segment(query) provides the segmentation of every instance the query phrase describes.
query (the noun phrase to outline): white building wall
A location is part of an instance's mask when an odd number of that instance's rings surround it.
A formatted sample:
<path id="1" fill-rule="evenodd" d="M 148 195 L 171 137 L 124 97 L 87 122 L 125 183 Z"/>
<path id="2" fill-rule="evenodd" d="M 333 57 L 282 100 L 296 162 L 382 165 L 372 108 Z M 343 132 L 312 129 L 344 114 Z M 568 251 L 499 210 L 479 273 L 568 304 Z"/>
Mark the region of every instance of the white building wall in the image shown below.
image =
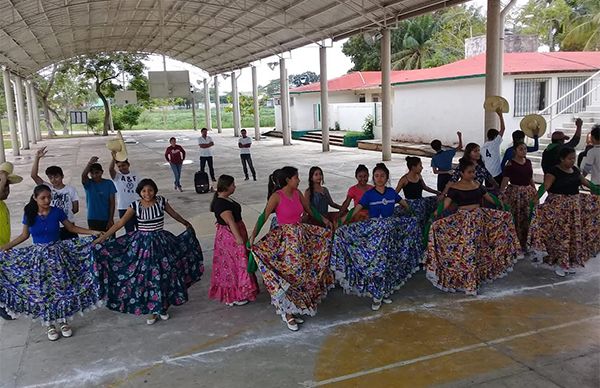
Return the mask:
<path id="1" fill-rule="evenodd" d="M 374 103 L 371 102 L 367 103 L 344 103 L 330 104 L 330 116 L 329 120 L 330 122 L 329 127 L 334 128 L 335 122 L 338 122 L 341 130 L 362 131 L 362 127 L 367 116 L 370 115 L 374 117 L 375 113 L 375 105 L 381 103 Z"/>

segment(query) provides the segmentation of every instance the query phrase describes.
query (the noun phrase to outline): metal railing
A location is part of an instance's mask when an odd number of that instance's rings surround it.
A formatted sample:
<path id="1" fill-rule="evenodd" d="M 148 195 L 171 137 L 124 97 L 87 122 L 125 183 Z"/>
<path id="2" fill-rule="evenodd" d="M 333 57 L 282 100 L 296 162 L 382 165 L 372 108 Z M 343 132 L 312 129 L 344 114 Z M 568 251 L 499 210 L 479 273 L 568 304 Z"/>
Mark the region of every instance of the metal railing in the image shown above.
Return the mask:
<path id="1" fill-rule="evenodd" d="M 543 115 L 550 115 L 548 122 L 548 136 L 550 137 L 553 130 L 552 122 L 559 116 L 563 114 L 577 104 L 579 104 L 586 99 L 592 104 L 596 102 L 600 101 L 600 70 L 599 70 L 567 93 L 562 96 L 544 109 L 539 111 L 538 114 Z M 557 111 L 554 115 L 552 112 L 555 106 L 557 106 Z M 573 100 L 568 104 L 565 103 L 569 97 Z M 559 103 L 561 109 L 558 109 Z"/>

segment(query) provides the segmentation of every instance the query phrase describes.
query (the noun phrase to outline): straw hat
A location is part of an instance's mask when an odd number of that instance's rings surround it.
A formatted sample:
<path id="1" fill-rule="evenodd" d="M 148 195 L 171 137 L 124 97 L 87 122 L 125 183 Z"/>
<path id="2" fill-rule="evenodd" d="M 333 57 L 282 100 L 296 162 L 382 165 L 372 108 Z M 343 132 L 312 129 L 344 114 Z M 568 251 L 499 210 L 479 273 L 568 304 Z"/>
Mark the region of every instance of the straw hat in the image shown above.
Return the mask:
<path id="1" fill-rule="evenodd" d="M 0 164 L 0 171 L 5 171 L 8 175 L 8 180 L 9 184 L 13 184 L 20 183 L 23 179 L 22 177 L 17 175 L 13 174 L 13 170 L 14 168 L 12 163 L 8 162 L 5 162 Z"/>
<path id="2" fill-rule="evenodd" d="M 524 117 L 520 122 L 520 127 L 525 134 L 532 139 L 536 134 L 539 138 L 545 133 L 547 125 L 546 120 L 541 115 L 535 114 L 531 114 Z"/>
<path id="3" fill-rule="evenodd" d="M 509 113 L 509 106 L 508 101 L 504 98 L 500 96 L 490 96 L 485 99 L 483 106 L 485 111 L 496 112 L 498 108 L 502 108 L 501 109 L 503 113 Z"/>
<path id="4" fill-rule="evenodd" d="M 128 159 L 128 155 L 126 147 L 125 142 L 120 131 L 117 131 L 117 135 L 115 139 L 112 139 L 107 142 L 106 146 L 110 151 L 115 153 L 115 161 L 124 161 Z"/>

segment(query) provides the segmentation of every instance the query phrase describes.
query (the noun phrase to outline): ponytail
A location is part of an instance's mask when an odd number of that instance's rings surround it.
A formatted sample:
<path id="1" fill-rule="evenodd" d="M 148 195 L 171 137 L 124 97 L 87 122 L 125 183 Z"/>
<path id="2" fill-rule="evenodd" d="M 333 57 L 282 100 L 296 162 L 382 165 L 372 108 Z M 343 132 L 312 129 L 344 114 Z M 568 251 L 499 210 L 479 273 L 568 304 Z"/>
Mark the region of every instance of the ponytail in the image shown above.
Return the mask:
<path id="1" fill-rule="evenodd" d="M 25 205 L 24 210 L 26 225 L 30 227 L 34 225 L 37 216 L 39 211 L 38 205 L 35 199 L 43 192 L 50 192 L 51 194 L 51 190 L 45 183 L 40 185 L 36 186 L 32 195 L 29 202 Z"/>

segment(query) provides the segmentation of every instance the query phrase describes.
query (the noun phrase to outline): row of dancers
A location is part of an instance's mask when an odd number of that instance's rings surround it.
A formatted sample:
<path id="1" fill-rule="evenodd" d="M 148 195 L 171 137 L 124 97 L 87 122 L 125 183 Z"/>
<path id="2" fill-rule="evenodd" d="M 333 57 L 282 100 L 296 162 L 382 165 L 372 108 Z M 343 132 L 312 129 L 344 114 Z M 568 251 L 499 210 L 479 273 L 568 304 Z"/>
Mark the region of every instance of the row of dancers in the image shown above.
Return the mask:
<path id="1" fill-rule="evenodd" d="M 530 250 L 547 252 L 544 262 L 552 266 L 560 277 L 571 273 L 600 251 L 600 198 L 596 186 L 583 177 L 575 165 L 575 150 L 564 146 L 559 152 L 559 161 L 545 177 L 544 186 L 550 195 L 541 205 L 526 172 L 507 174 L 499 200 L 477 180 L 478 163 L 471 160 L 477 152 L 466 152 L 457 169 L 458 180 L 447 185 L 442 192 L 429 188 L 421 177 L 422 161 L 415 157 L 407 157 L 408 173 L 401 178 L 395 190 L 389 186 L 390 172 L 384 163 L 378 163 L 371 172 L 361 164 L 356 170 L 357 184 L 351 187 L 343 204 L 336 204 L 323 184 L 323 171 L 317 167 L 311 168 L 308 189 L 302 194 L 298 169 L 289 166 L 275 171 L 270 178 L 267 204 L 253 232 L 249 235 L 242 219 L 242 206 L 231 197 L 235 192 L 235 179 L 227 175 L 220 176 L 211 206 L 217 220 L 209 297 L 232 306 L 245 304 L 256 299 L 260 287 L 250 264 L 256 264 L 275 309 L 290 330 L 298 330 L 302 315 L 315 315 L 318 306 L 336 282 L 348 293 L 370 298 L 373 311 L 392 301 L 391 296 L 423 265 L 428 281 L 442 290 L 476 294 L 483 282 L 492 281 L 509 273 L 517 259 Z M 61 209 L 51 206 L 51 188 L 44 184 L 38 185 L 24 210 L 22 235 L 0 247 L 0 305 L 14 317 L 24 313 L 48 325 L 47 333 L 50 340 L 72 336 L 72 329 L 66 320 L 76 313 L 105 304 L 110 310 L 145 316 L 148 325 L 169 318 L 168 307 L 184 304 L 188 299 L 188 288 L 199 280 L 204 272 L 202 251 L 191 224 L 174 210 L 152 179 L 141 179 L 136 188 L 138 199 L 132 202 L 120 219 L 104 233 L 75 226 Z M 165 212 L 187 228 L 177 236 L 164 230 Z M 7 197 L 9 184 L 18 180 L 8 166 L 0 170 L 3 198 Z M 117 238 L 112 237 L 135 216 L 137 229 Z M 60 224 L 70 232 L 91 236 L 60 241 Z M 521 165 L 526 155 L 526 147 L 516 143 L 514 162 Z M 275 216 L 267 235 L 257 240 L 262 226 L 273 212 Z M 14 248 L 31 235 L 34 243 L 31 248 Z M 592 194 L 579 193 L 580 186 L 591 188 Z M 327 212 L 330 204 L 341 211 L 336 214 Z M 436 196 L 422 197 L 423 191 L 433 192 Z"/>

